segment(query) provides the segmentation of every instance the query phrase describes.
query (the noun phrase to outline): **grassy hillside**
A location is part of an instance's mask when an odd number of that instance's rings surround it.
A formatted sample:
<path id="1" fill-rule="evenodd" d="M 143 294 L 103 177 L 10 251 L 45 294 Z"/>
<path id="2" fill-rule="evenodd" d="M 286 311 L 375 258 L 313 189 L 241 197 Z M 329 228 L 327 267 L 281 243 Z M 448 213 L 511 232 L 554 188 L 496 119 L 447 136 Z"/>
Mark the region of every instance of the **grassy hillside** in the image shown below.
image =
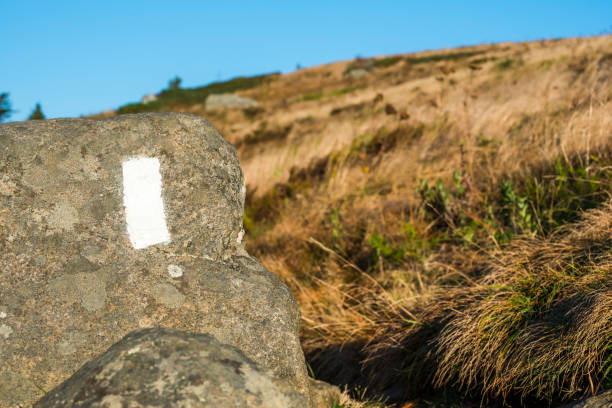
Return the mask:
<path id="1" fill-rule="evenodd" d="M 266 78 L 236 92 L 261 102 L 258 109 L 205 112 L 202 102 L 157 105 L 154 110 L 180 110 L 205 116 L 237 147 L 249 188 L 245 218 L 249 250 L 290 286 L 302 308 L 302 342 L 315 377 L 337 384 L 346 384 L 357 399 L 385 397 L 407 406 L 514 405 L 554 405 L 612 387 L 612 215 L 609 194 L 612 182 L 612 36 L 493 45 L 346 61 Z"/>

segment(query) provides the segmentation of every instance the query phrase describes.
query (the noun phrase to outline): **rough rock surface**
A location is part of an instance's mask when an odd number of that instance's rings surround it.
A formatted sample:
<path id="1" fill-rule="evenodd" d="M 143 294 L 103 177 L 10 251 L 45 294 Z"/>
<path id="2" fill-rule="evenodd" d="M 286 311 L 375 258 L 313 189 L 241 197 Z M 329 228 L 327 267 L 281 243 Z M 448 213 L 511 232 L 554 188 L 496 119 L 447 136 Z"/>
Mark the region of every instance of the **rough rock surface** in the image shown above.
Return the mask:
<path id="1" fill-rule="evenodd" d="M 612 407 L 612 390 L 607 390 L 597 395 L 589 397 L 585 399 L 565 405 L 561 408 L 608 408 Z"/>
<path id="2" fill-rule="evenodd" d="M 327 408 L 334 407 L 340 398 L 341 393 L 339 388 L 328 383 L 311 378 L 309 378 L 310 386 L 310 395 L 311 399 L 310 404 L 312 407 L 323 408 Z"/>
<path id="3" fill-rule="evenodd" d="M 206 120 L 187 114 L 140 114 L 100 120 L 69 119 L 0 124 L 0 310 L 0 407 L 28 405 L 42 396 L 40 389 L 51 389 L 73 374 L 75 370 L 135 329 L 160 326 L 213 335 L 218 341 L 237 347 L 255 362 L 269 368 L 303 394 L 309 389 L 307 373 L 298 337 L 299 312 L 292 294 L 279 279 L 243 250 L 242 220 L 245 186 L 235 150 Z M 122 161 L 143 156 L 159 159 L 163 204 L 171 241 L 139 249 L 133 247 L 127 231 L 122 182 Z"/>
<path id="4" fill-rule="evenodd" d="M 161 328 L 139 330 L 130 333 L 99 357 L 83 366 L 71 377 L 59 386 L 45 395 L 35 406 L 39 408 L 102 407 L 120 406 L 141 407 L 252 407 L 272 408 L 307 407 L 306 397 L 296 392 L 283 380 L 274 375 L 271 371 L 256 364 L 234 347 L 222 344 L 211 336 Z"/>
<path id="5" fill-rule="evenodd" d="M 206 100 L 205 105 L 206 110 L 212 110 L 234 108 L 243 108 L 254 107 L 258 105 L 257 101 L 250 98 L 244 97 L 229 93 L 225 93 L 223 94 L 212 94 L 208 96 Z"/>

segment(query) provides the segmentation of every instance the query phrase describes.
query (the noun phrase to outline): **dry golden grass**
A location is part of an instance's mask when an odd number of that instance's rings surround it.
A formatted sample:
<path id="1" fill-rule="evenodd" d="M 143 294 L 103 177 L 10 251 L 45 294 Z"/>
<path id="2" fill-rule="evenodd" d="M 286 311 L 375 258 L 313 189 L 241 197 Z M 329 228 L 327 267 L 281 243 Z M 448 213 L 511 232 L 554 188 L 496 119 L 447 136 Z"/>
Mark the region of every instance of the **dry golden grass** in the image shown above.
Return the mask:
<path id="1" fill-rule="evenodd" d="M 612 209 L 605 198 L 612 181 L 612 36 L 515 44 L 497 44 L 400 56 L 397 60 L 349 61 L 301 70 L 240 93 L 259 100 L 262 111 L 251 114 L 238 110 L 205 113 L 202 105 L 172 108 L 206 116 L 238 150 L 249 190 L 245 219 L 248 249 L 292 288 L 302 311 L 302 344 L 318 379 L 368 388 L 371 396 L 389 396 L 394 402 L 417 402 L 437 388 L 454 389 L 480 403 L 564 401 L 611 386 L 612 302 L 609 280 Z M 367 76 L 356 79 L 344 74 L 353 66 L 376 67 Z M 422 179 L 430 180 L 426 190 L 421 183 Z M 440 187 L 431 183 L 440 177 Z"/>
<path id="2" fill-rule="evenodd" d="M 324 179 L 292 187 L 298 192 L 282 198 L 266 228 L 250 241 L 251 249 L 295 290 L 304 318 L 303 343 L 314 367 L 327 379 L 371 385 L 376 391 L 397 396 L 398 385 L 403 391 L 402 399 L 418 398 L 422 388 L 450 386 L 482 394 L 483 398 L 519 397 L 557 401 L 601 390 L 609 349 L 609 303 L 606 299 L 605 271 L 593 272 L 593 265 L 582 259 L 573 259 L 582 276 L 569 278 L 550 259 L 562 262 L 564 253 L 577 255 L 586 248 L 578 246 L 572 251 L 561 243 L 560 232 L 549 239 L 531 237 L 489 250 L 442 243 L 420 254 L 420 259 L 405 259 L 394 265 L 372 265 L 362 259 L 369 240 L 374 234 L 401 241 L 402 224 L 411 224 L 424 241 L 428 241 L 431 227 L 422 218 L 415 189 L 420 178 L 449 180 L 453 169 L 467 175 L 475 207 L 494 193 L 504 178 L 523 179 L 560 158 L 579 157 L 587 168 L 591 155 L 607 150 L 611 135 L 609 53 L 612 43 L 608 37 L 583 40 L 570 40 L 544 44 L 508 45 L 510 50 L 500 51 L 496 61 L 512 58 L 521 62 L 503 72 L 494 66 L 477 71 L 456 68 L 453 86 L 430 75 L 396 84 L 378 83 L 342 99 L 317 101 L 309 112 L 314 135 L 303 129 L 298 137 L 268 146 L 264 155 L 254 155 L 243 164 L 250 184 L 262 196 L 280 182 L 292 186 L 290 168 L 307 168 L 316 158 L 329 157 Z M 387 114 L 373 101 L 376 93 L 383 92 L 385 102 L 410 112 L 407 124 Z M 538 264 L 532 262 L 523 270 L 514 266 L 538 248 L 552 258 Z M 362 109 L 325 117 L 324 110 L 358 104 Z M 359 373 L 343 371 L 335 359 L 354 367 Z M 541 305 L 545 291 L 559 291 Z M 593 224 L 591 219 L 574 227 L 579 230 Z M 389 134 L 400 133 L 387 148 Z M 283 113 L 282 120 L 296 120 L 290 113 Z M 381 134 L 382 146 L 370 145 Z"/>

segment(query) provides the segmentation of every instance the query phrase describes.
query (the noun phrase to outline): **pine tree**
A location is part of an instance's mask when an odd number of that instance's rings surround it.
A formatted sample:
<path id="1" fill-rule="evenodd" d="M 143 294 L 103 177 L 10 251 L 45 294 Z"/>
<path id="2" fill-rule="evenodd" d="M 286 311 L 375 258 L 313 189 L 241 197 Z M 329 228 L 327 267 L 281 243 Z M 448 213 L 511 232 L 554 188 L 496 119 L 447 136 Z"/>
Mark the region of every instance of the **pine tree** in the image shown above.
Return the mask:
<path id="1" fill-rule="evenodd" d="M 181 85 L 180 85 L 182 80 L 180 77 L 176 76 L 174 77 L 176 78 L 171 79 L 168 84 L 168 89 L 171 91 L 175 91 L 180 89 Z"/>
<path id="2" fill-rule="evenodd" d="M 40 103 L 37 103 L 34 110 L 33 111 L 29 117 L 28 120 L 43 120 L 46 118 L 45 117 L 42 111 Z"/>
<path id="3" fill-rule="evenodd" d="M 11 113 L 12 112 L 9 100 L 8 99 L 9 94 L 7 93 L 0 93 L 0 123 L 4 120 L 9 118 Z"/>

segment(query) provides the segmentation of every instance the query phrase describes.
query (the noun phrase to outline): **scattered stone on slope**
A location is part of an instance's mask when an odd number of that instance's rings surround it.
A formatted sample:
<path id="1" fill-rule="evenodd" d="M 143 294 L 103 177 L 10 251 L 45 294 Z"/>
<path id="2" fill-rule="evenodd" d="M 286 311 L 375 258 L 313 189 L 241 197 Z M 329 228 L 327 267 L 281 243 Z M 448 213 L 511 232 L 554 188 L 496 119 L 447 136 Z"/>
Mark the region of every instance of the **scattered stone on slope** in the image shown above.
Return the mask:
<path id="1" fill-rule="evenodd" d="M 298 336 L 299 312 L 289 288 L 244 251 L 242 221 L 245 192 L 244 181 L 235 150 L 206 120 L 187 114 L 160 113 L 121 116 L 104 120 L 68 119 L 0 124 L 0 310 L 4 316 L 0 321 L 0 406 L 29 405 L 42 396 L 38 388 L 51 389 L 73 374 L 76 369 L 135 329 L 160 326 L 211 334 L 223 343 L 237 347 L 256 363 L 265 366 L 305 395 L 310 384 Z M 140 179 L 123 168 L 126 162 L 144 165 Z M 132 190 L 147 197 L 125 207 Z M 164 208 L 137 207 L 156 198 Z M 141 224 L 141 215 L 150 211 L 155 222 Z M 150 187 L 161 182 L 161 192 Z M 134 220 L 130 224 L 125 219 L 130 213 Z"/>
<path id="2" fill-rule="evenodd" d="M 356 79 L 362 78 L 368 75 L 369 71 L 365 69 L 359 68 L 355 69 L 352 69 L 345 74 L 351 78 Z"/>
<path id="3" fill-rule="evenodd" d="M 206 110 L 213 110 L 235 108 L 250 108 L 258 106 L 257 101 L 247 97 L 242 97 L 234 94 L 228 93 L 221 94 L 211 94 L 206 98 L 205 107 Z"/>
<path id="4" fill-rule="evenodd" d="M 147 94 L 142 97 L 141 102 L 143 104 L 147 104 L 155 101 L 159 98 L 154 94 Z"/>
<path id="5" fill-rule="evenodd" d="M 251 407 L 274 408 L 307 407 L 306 396 L 297 392 L 285 381 L 274 375 L 271 371 L 256 364 L 237 348 L 219 343 L 213 336 L 162 328 L 154 328 L 131 332 L 96 359 L 86 364 L 67 380 L 49 392 L 33 406 L 40 408 L 103 407 L 121 406 L 140 407 Z"/>

